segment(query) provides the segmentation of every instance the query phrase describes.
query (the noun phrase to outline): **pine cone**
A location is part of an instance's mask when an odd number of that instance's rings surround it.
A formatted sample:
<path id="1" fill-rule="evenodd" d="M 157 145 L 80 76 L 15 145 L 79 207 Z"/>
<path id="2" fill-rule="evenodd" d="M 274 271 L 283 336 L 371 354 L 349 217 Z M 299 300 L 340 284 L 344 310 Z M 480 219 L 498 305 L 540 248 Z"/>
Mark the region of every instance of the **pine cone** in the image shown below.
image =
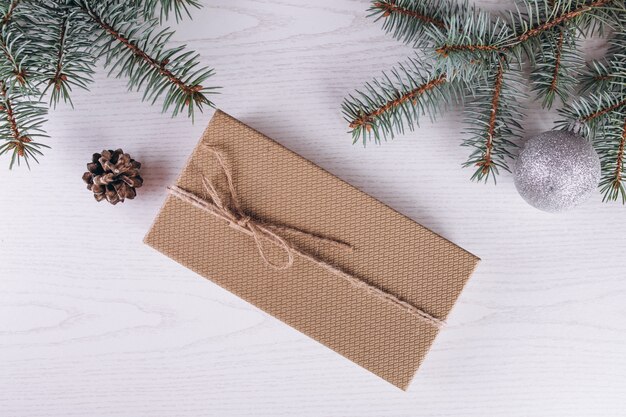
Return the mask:
<path id="1" fill-rule="evenodd" d="M 87 164 L 88 172 L 84 172 L 83 179 L 87 184 L 87 188 L 94 193 L 94 196 L 97 201 L 101 201 L 106 198 L 108 202 L 114 205 L 127 199 L 134 199 L 136 195 L 136 188 L 140 188 L 143 184 L 143 180 L 139 174 L 141 164 L 131 158 L 129 154 L 125 154 L 121 148 L 115 151 L 109 150 L 104 150 L 101 154 L 97 153 L 93 155 L 92 162 Z"/>

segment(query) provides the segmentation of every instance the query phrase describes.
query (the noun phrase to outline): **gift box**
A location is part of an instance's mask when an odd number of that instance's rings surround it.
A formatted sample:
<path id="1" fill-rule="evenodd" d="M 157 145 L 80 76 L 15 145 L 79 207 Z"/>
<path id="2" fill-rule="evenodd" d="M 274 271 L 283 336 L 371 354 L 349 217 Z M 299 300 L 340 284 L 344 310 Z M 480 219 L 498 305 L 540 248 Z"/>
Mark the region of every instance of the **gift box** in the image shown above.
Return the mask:
<path id="1" fill-rule="evenodd" d="M 217 111 L 167 198 L 145 240 L 148 245 L 400 388 L 407 388 L 480 259 L 355 188 L 221 111 Z"/>

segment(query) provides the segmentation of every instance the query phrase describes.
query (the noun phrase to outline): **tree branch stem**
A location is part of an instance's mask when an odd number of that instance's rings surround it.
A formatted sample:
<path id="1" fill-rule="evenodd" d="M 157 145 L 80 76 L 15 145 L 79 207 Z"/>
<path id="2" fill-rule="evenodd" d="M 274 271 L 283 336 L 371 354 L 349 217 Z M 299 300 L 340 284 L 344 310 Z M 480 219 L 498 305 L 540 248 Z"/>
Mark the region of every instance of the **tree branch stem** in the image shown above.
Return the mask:
<path id="1" fill-rule="evenodd" d="M 0 101 L 2 102 L 0 110 L 4 112 L 7 121 L 11 132 L 11 136 L 13 140 L 13 148 L 17 149 L 18 156 L 24 156 L 24 144 L 31 142 L 31 139 L 21 133 L 18 124 L 10 97 L 9 97 L 5 81 L 0 81 Z"/>
<path id="2" fill-rule="evenodd" d="M 441 28 L 445 28 L 445 23 L 426 15 L 401 7 L 396 4 L 394 0 L 390 0 L 386 1 L 379 1 L 373 4 L 373 7 L 378 8 L 384 11 L 382 16 L 387 17 L 394 13 L 400 14 L 412 17 L 425 23 L 429 23 Z"/>
<path id="3" fill-rule="evenodd" d="M 365 126 L 369 131 L 370 125 L 374 118 L 381 115 L 394 108 L 395 108 L 408 101 L 414 101 L 425 92 L 431 90 L 447 81 L 447 76 L 445 73 L 433 79 L 422 85 L 401 95 L 397 98 L 388 102 L 379 108 L 369 113 L 364 114 L 350 123 L 350 128 L 354 129 L 360 126 Z"/>
<path id="4" fill-rule="evenodd" d="M 500 103 L 504 74 L 504 69 L 502 61 L 501 59 L 498 63 L 498 67 L 494 84 L 494 89 L 491 102 L 490 118 L 489 121 L 485 146 L 485 152 L 482 160 L 475 165 L 482 167 L 483 174 L 487 174 L 493 162 L 492 155 L 496 130 L 497 116 Z"/>
<path id="5" fill-rule="evenodd" d="M 562 51 L 564 39 L 564 29 L 561 29 L 558 40 L 556 48 L 555 57 L 555 63 L 552 80 L 551 79 L 550 91 L 556 92 L 558 84 L 559 74 L 561 62 Z"/>
<path id="6" fill-rule="evenodd" d="M 605 108 L 597 111 L 585 117 L 580 120 L 581 122 L 586 123 L 590 121 L 606 114 L 619 108 L 623 106 L 626 106 L 626 99 L 623 100 L 615 104 Z"/>
<path id="7" fill-rule="evenodd" d="M 61 87 L 61 82 L 67 77 L 62 73 L 63 55 L 64 47 L 66 39 L 66 33 L 68 22 L 68 17 L 66 14 L 61 22 L 59 38 L 59 48 L 58 52 L 55 72 L 53 76 L 50 80 L 50 84 L 54 84 L 55 88 L 60 91 Z"/>
<path id="8" fill-rule="evenodd" d="M 620 143 L 618 149 L 617 159 L 616 163 L 615 178 L 613 184 L 613 188 L 618 188 L 622 182 L 623 176 L 622 178 L 623 173 L 624 163 L 624 153 L 626 149 L 626 118 L 624 121 Z"/>
<path id="9" fill-rule="evenodd" d="M 614 0 L 596 0 L 592 2 L 584 5 L 577 9 L 571 11 L 553 19 L 545 22 L 532 29 L 530 29 L 517 38 L 517 42 L 523 42 L 544 32 L 562 24 L 594 9 L 605 5 Z"/>

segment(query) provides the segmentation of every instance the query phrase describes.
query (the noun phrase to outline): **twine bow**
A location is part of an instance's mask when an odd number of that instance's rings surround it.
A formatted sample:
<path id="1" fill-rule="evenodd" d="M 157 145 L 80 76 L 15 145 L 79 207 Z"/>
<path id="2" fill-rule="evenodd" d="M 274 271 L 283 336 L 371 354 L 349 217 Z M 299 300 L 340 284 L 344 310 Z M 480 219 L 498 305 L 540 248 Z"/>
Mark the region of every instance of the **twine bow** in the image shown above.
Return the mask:
<path id="1" fill-rule="evenodd" d="M 341 241 L 314 234 L 292 227 L 267 223 L 254 218 L 247 214 L 241 207 L 239 199 L 232 177 L 232 172 L 222 152 L 215 147 L 203 145 L 215 157 L 223 174 L 227 181 L 229 194 L 225 200 L 213 182 L 205 175 L 201 176 L 202 185 L 210 199 L 202 198 L 175 185 L 168 187 L 169 194 L 205 212 L 225 221 L 232 228 L 253 238 L 263 261 L 272 268 L 278 270 L 285 270 L 292 266 L 296 255 L 303 258 L 344 279 L 354 286 L 365 290 L 404 309 L 428 323 L 438 328 L 444 325 L 443 321 L 381 289 L 371 285 L 351 274 L 313 255 L 301 250 L 283 236 L 287 234 L 298 235 L 347 250 L 353 250 L 352 246 Z M 273 245 L 283 251 L 287 259 L 282 263 L 278 263 L 270 258 L 267 253 L 267 244 Z"/>

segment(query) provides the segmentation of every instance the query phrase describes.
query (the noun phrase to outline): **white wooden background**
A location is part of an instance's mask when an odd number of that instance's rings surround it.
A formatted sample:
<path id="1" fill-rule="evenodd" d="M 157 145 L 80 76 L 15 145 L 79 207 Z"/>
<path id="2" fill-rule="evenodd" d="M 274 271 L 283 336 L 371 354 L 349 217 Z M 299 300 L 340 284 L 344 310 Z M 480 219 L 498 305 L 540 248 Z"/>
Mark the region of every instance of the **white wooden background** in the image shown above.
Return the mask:
<path id="1" fill-rule="evenodd" d="M 60 108 L 49 116 L 50 149 L 39 167 L 0 171 L 0 416 L 5 417 L 66 416 L 508 416 L 626 416 L 626 208 L 618 204 L 601 204 L 599 195 L 575 211 L 553 216 L 534 210 L 519 198 L 508 173 L 500 176 L 498 186 L 470 183 L 470 171 L 461 169 L 468 150 L 459 146 L 462 136 L 459 112 L 448 113 L 441 122 L 380 146 L 353 146 L 340 112 L 341 98 L 409 54 L 411 50 L 383 34 L 378 24 L 366 18 L 367 0 L 204 0 L 205 8 L 180 25 L 176 39 L 200 51 L 203 61 L 218 69 L 213 82 L 224 89 L 215 99 L 220 108 L 484 259 L 406 394 L 142 244 L 142 239 L 165 197 L 164 187 L 174 180 L 212 114 L 201 115 L 194 126 L 185 117 L 173 120 L 139 101 L 138 93 L 127 93 L 123 80 L 109 79 L 101 69 L 91 93 L 75 94 L 76 109 Z M 116 207 L 95 203 L 80 178 L 93 151 L 121 147 L 143 163 L 146 184 L 138 199 Z M 528 136 L 549 129 L 554 118 L 532 103 L 523 122 Z M 507 8 L 506 2 L 482 1 L 487 8 Z"/>

